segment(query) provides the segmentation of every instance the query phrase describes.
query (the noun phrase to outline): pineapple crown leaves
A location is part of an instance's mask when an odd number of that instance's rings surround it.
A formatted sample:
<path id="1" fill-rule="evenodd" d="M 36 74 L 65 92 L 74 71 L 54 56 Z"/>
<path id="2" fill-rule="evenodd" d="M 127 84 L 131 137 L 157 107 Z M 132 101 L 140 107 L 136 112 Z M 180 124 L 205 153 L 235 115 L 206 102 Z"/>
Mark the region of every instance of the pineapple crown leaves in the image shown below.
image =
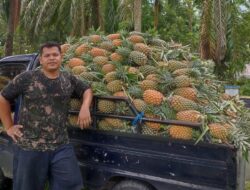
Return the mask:
<path id="1" fill-rule="evenodd" d="M 86 62 L 88 64 L 93 62 L 93 57 L 89 54 L 85 53 L 81 55 L 80 58 Z"/>
<path id="2" fill-rule="evenodd" d="M 242 152 L 243 157 L 248 161 L 248 152 L 250 149 L 250 139 L 248 135 L 246 135 L 244 131 L 241 130 L 243 129 L 237 128 L 233 128 L 231 131 L 231 139 L 236 147 L 239 148 Z"/>

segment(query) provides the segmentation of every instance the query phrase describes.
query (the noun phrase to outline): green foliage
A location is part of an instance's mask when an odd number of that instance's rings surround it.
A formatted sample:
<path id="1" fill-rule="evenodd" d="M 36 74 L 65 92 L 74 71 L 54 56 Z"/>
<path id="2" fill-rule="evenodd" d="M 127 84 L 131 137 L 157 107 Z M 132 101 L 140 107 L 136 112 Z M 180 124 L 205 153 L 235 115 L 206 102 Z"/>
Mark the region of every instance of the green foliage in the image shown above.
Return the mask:
<path id="1" fill-rule="evenodd" d="M 250 96 L 250 79 L 245 78 L 241 78 L 235 83 L 240 86 L 240 95 L 243 96 Z"/>

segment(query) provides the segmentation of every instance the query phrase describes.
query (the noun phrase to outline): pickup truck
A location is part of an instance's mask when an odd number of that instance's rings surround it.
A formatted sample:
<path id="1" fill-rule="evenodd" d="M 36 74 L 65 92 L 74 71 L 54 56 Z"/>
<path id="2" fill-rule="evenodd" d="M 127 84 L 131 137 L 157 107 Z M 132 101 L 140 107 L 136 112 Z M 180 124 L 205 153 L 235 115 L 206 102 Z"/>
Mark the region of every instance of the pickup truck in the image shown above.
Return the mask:
<path id="1" fill-rule="evenodd" d="M 81 130 L 75 127 L 69 127 L 68 131 L 71 143 L 74 145 L 75 150 L 82 173 L 83 178 L 86 187 L 91 190 L 97 189 L 116 190 L 244 190 L 245 172 L 245 163 L 238 149 L 230 145 L 212 143 L 208 140 L 197 144 L 193 141 L 176 140 L 162 136 L 141 135 L 140 124 L 146 121 L 156 121 L 168 124 L 178 123 L 178 121 L 173 121 L 169 120 L 159 121 L 157 119 L 141 118 L 130 132 L 123 132 L 107 130 L 100 130 L 97 125 L 97 120 L 103 117 L 107 117 L 123 119 L 132 122 L 139 114 L 127 99 L 115 97 L 95 97 L 93 106 L 92 115 L 94 121 L 92 125 L 89 129 Z M 11 79 L 16 75 L 25 70 L 31 70 L 36 69 L 39 65 L 38 54 L 28 54 L 6 57 L 0 60 L 0 76 L 6 76 Z M 13 143 L 3 130 L 0 133 L 0 189 L 3 188 L 4 184 L 6 178 L 12 178 Z M 124 116 L 112 114 L 100 114 L 96 109 L 97 100 L 105 98 L 117 101 L 124 101 L 128 107 L 134 114 L 134 116 Z M 21 99 L 19 98 L 13 105 L 14 119 L 17 120 L 18 113 L 18 109 Z M 197 128 L 197 124 L 179 122 L 181 124 Z M 72 114 L 76 114 L 79 112 L 68 110 Z"/>

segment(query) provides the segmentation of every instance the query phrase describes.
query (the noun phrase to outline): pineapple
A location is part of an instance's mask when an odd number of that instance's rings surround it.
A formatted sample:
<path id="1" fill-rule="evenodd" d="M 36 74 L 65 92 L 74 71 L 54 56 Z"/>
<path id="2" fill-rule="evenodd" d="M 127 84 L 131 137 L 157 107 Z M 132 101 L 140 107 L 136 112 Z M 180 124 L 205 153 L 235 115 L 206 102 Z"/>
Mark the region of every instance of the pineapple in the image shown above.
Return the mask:
<path id="1" fill-rule="evenodd" d="M 141 99 L 134 99 L 132 102 L 136 109 L 140 112 L 145 112 L 147 104 Z"/>
<path id="2" fill-rule="evenodd" d="M 87 70 L 87 68 L 81 65 L 77 66 L 76 66 L 72 68 L 72 73 L 75 75 L 79 75 L 83 72 L 86 72 Z"/>
<path id="3" fill-rule="evenodd" d="M 70 101 L 70 109 L 73 110 L 80 110 L 82 105 L 82 100 L 74 98 L 73 97 Z"/>
<path id="4" fill-rule="evenodd" d="M 107 84 L 107 88 L 110 92 L 114 93 L 122 90 L 123 84 L 124 83 L 120 80 L 116 80 L 112 81 Z"/>
<path id="5" fill-rule="evenodd" d="M 129 86 L 127 91 L 130 97 L 131 96 L 133 98 L 141 98 L 143 96 L 143 92 L 141 88 L 140 87 L 136 85 L 131 85 L 133 86 Z"/>
<path id="6" fill-rule="evenodd" d="M 61 47 L 61 53 L 64 54 L 67 52 L 70 47 L 70 44 L 63 44 L 59 47 Z"/>
<path id="7" fill-rule="evenodd" d="M 167 43 L 163 40 L 156 38 L 154 38 L 149 41 L 150 45 L 162 47 L 166 47 L 167 45 Z"/>
<path id="8" fill-rule="evenodd" d="M 123 97 L 127 97 L 127 96 L 123 91 L 120 91 L 116 92 L 112 95 L 114 96 Z"/>
<path id="9" fill-rule="evenodd" d="M 208 125 L 210 132 L 211 135 L 215 138 L 222 140 L 224 142 L 226 142 L 227 141 L 228 133 L 227 129 L 220 123 L 212 123 Z"/>
<path id="10" fill-rule="evenodd" d="M 189 76 L 182 75 L 181 76 L 175 77 L 173 81 L 174 85 L 178 88 L 184 87 L 188 87 L 191 86 L 192 82 L 191 78 L 187 77 Z"/>
<path id="11" fill-rule="evenodd" d="M 192 128 L 183 126 L 175 125 L 171 125 L 169 128 L 169 133 L 172 138 L 179 139 L 188 140 L 192 139 L 192 132 L 193 132 Z"/>
<path id="12" fill-rule="evenodd" d="M 181 111 L 176 114 L 176 119 L 178 120 L 192 122 L 196 122 L 196 123 L 201 121 L 201 115 L 202 117 L 201 113 L 195 110 L 184 110 L 186 111 Z"/>
<path id="13" fill-rule="evenodd" d="M 156 122 L 145 122 L 145 125 L 153 129 L 154 130 L 159 131 L 159 130 L 161 126 L 161 124 Z M 154 114 L 146 113 L 145 116 L 146 117 L 148 118 L 159 119 L 159 116 L 158 116 Z"/>
<path id="14" fill-rule="evenodd" d="M 106 118 L 105 121 L 111 126 L 109 127 L 116 128 L 122 128 L 123 126 L 123 121 L 120 119 L 110 118 Z"/>
<path id="15" fill-rule="evenodd" d="M 102 56 L 96 56 L 95 58 L 94 56 L 93 62 L 98 65 L 104 65 L 108 63 L 108 57 Z"/>
<path id="16" fill-rule="evenodd" d="M 160 79 L 159 81 L 159 76 L 156 74 L 149 74 L 148 76 L 147 74 L 146 80 L 149 80 L 154 81 L 158 83 L 159 83 Z"/>
<path id="17" fill-rule="evenodd" d="M 119 54 L 115 52 L 111 54 L 110 57 L 111 61 L 114 61 L 119 62 L 123 60 L 123 57 Z"/>
<path id="18" fill-rule="evenodd" d="M 177 95 L 175 95 L 169 98 L 170 104 L 173 109 L 178 112 L 180 111 L 191 110 L 198 110 L 199 108 L 198 104 L 197 104 L 193 101 L 182 97 Z"/>
<path id="19" fill-rule="evenodd" d="M 145 125 L 143 125 L 142 128 L 142 134 L 147 135 L 155 136 L 158 135 L 158 131 L 152 128 Z"/>
<path id="20" fill-rule="evenodd" d="M 132 51 L 129 56 L 129 61 L 138 65 L 144 65 L 146 64 L 148 60 L 146 55 L 138 51 Z"/>
<path id="21" fill-rule="evenodd" d="M 178 88 L 174 90 L 174 94 L 177 95 L 181 96 L 185 98 L 189 99 L 193 101 L 196 101 L 197 99 L 197 93 L 196 89 L 189 87 L 185 87 L 181 88 Z"/>
<path id="22" fill-rule="evenodd" d="M 144 38 L 142 36 L 138 35 L 131 35 L 128 39 L 130 42 L 135 43 L 144 43 Z"/>
<path id="23" fill-rule="evenodd" d="M 143 43 L 136 43 L 134 46 L 134 50 L 137 51 L 144 53 L 146 56 L 150 56 L 151 54 L 152 53 L 150 47 Z"/>
<path id="24" fill-rule="evenodd" d="M 148 104 L 156 105 L 160 105 L 162 103 L 164 96 L 161 92 L 155 90 L 151 90 L 151 89 L 149 90 L 145 90 L 143 94 L 143 100 Z"/>
<path id="25" fill-rule="evenodd" d="M 101 119 L 103 120 L 98 121 L 98 129 L 103 130 L 111 130 L 110 125 L 105 119 Z"/>
<path id="26" fill-rule="evenodd" d="M 128 73 L 133 74 L 138 74 L 139 72 L 139 70 L 135 67 L 129 67 L 128 69 Z"/>
<path id="27" fill-rule="evenodd" d="M 117 75 L 116 71 L 112 71 L 108 73 L 104 76 L 104 81 L 106 81 L 108 83 L 117 79 L 118 79 L 117 76 Z"/>
<path id="28" fill-rule="evenodd" d="M 78 58 L 72 58 L 70 59 L 68 64 L 70 68 L 72 68 L 76 66 L 80 66 L 85 64 L 85 63 L 82 59 Z"/>
<path id="29" fill-rule="evenodd" d="M 104 49 L 108 51 L 113 51 L 114 47 L 114 46 L 111 41 L 105 41 L 100 44 L 100 48 Z"/>
<path id="30" fill-rule="evenodd" d="M 94 57 L 101 56 L 106 56 L 108 54 L 106 50 L 99 48 L 95 47 L 90 50 L 90 54 Z"/>
<path id="31" fill-rule="evenodd" d="M 98 43 L 102 41 L 102 39 L 100 35 L 93 35 L 89 36 L 89 38 L 90 42 L 94 43 Z"/>
<path id="32" fill-rule="evenodd" d="M 139 83 L 139 84 L 141 88 L 145 91 L 146 90 L 152 89 L 153 90 L 157 90 L 157 82 L 149 80 L 144 80 Z"/>
<path id="33" fill-rule="evenodd" d="M 116 34 L 111 34 L 107 35 L 107 38 L 110 40 L 120 39 L 121 35 L 118 33 L 114 33 Z"/>
<path id="34" fill-rule="evenodd" d="M 156 68 L 156 67 L 149 65 L 144 65 L 142 66 L 141 67 L 140 65 L 139 70 L 143 75 L 145 77 L 150 74 L 151 74 L 155 73 L 157 69 Z"/>
<path id="35" fill-rule="evenodd" d="M 78 123 L 78 116 L 76 115 L 69 115 L 68 117 L 68 121 L 70 125 L 70 126 L 77 127 L 78 126 L 77 121 Z"/>
<path id="36" fill-rule="evenodd" d="M 75 55 L 78 56 L 82 55 L 83 53 L 87 53 L 89 51 L 90 47 L 86 44 L 83 44 L 79 46 L 75 49 Z"/>
<path id="37" fill-rule="evenodd" d="M 103 113 L 110 113 L 114 112 L 116 108 L 116 104 L 112 101 L 108 100 L 100 100 L 99 99 L 98 104 L 97 106 L 99 111 Z"/>
<path id="38" fill-rule="evenodd" d="M 120 39 L 114 39 L 112 42 L 113 46 L 118 47 L 122 45 L 123 41 Z"/>
<path id="39" fill-rule="evenodd" d="M 186 63 L 178 61 L 173 60 L 169 60 L 171 61 L 168 61 L 168 67 L 167 65 L 168 70 L 172 72 L 178 69 L 187 68 L 188 66 Z"/>
<path id="40" fill-rule="evenodd" d="M 106 74 L 110 72 L 115 71 L 115 66 L 113 64 L 109 63 L 104 65 L 103 65 L 101 70 L 102 70 L 103 73 Z"/>

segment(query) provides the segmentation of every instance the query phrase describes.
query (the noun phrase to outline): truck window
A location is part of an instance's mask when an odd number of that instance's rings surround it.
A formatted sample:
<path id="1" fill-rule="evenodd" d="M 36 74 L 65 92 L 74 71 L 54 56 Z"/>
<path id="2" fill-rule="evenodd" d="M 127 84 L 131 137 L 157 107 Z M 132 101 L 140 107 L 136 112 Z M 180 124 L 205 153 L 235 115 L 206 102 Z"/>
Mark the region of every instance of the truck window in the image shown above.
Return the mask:
<path id="1" fill-rule="evenodd" d="M 26 70 L 27 64 L 21 63 L 0 63 L 0 91 L 2 90 L 4 86 L 8 84 L 8 82 L 14 78 L 17 75 Z"/>

